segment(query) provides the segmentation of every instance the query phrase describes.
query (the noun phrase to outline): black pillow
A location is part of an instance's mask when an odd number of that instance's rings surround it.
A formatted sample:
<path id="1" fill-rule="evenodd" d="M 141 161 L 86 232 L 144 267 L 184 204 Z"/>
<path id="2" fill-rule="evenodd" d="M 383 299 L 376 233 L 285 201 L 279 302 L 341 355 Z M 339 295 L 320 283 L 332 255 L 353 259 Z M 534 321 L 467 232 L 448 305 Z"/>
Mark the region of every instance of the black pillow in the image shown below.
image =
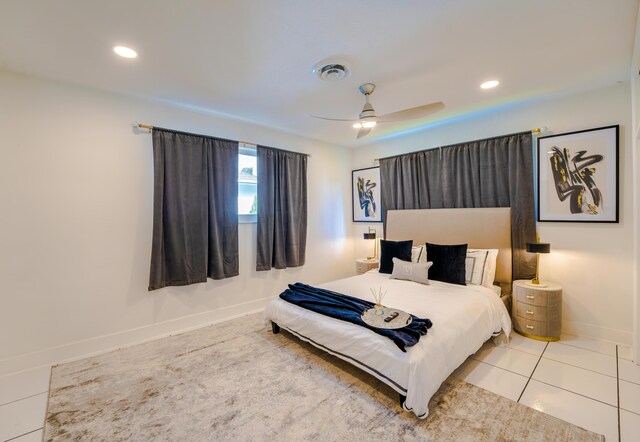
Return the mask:
<path id="1" fill-rule="evenodd" d="M 432 266 L 429 270 L 429 279 L 455 284 L 466 285 L 465 278 L 465 266 L 467 250 L 467 244 L 455 245 L 441 245 L 426 243 L 427 256 L 427 260 L 433 262 Z"/>
<path id="2" fill-rule="evenodd" d="M 411 262 L 411 252 L 413 244 L 413 240 L 399 241 L 380 240 L 380 252 L 381 250 L 380 258 L 379 273 L 384 273 L 391 274 L 393 270 L 393 263 L 392 259 L 395 257 L 401 260 Z M 463 281 L 464 279 L 464 273 L 463 275 Z"/>

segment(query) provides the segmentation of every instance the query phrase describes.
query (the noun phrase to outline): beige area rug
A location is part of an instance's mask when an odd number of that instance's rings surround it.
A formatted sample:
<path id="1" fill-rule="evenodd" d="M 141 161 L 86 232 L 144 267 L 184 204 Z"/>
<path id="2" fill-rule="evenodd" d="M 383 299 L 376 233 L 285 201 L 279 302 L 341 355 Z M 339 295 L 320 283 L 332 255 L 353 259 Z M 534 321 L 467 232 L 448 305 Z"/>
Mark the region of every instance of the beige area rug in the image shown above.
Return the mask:
<path id="1" fill-rule="evenodd" d="M 236 441 L 372 441 L 428 440 L 439 441 L 575 441 L 604 440 L 601 436 L 461 381 L 449 378 L 432 399 L 429 418 L 421 420 L 400 408 L 397 393 L 383 383 L 346 363 L 325 353 L 285 332 L 274 335 L 258 314 L 59 366 L 53 368 L 44 440 L 147 441 L 152 440 L 185 441 L 231 440 Z"/>

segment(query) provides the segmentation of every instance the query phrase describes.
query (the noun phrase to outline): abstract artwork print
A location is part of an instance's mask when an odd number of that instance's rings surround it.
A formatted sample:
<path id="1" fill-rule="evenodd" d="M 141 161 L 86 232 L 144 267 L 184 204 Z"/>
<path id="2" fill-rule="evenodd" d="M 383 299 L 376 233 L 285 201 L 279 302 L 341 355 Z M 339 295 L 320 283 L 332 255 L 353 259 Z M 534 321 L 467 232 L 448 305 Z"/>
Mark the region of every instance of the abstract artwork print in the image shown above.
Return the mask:
<path id="1" fill-rule="evenodd" d="M 579 222 L 618 222 L 618 156 L 619 126 L 611 126 L 537 138 L 538 140 L 538 221 Z"/>
<path id="2" fill-rule="evenodd" d="M 360 169 L 352 171 L 352 184 L 353 222 L 382 222 L 382 210 L 380 200 L 380 171 L 379 167 L 371 167 L 373 168 Z"/>

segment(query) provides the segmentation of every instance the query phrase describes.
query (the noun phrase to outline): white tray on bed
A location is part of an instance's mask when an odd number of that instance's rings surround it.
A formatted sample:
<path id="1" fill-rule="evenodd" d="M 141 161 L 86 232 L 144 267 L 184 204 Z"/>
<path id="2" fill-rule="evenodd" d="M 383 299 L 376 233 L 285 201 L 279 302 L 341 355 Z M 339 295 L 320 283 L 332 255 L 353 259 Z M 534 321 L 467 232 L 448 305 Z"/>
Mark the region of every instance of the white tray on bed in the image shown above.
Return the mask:
<path id="1" fill-rule="evenodd" d="M 412 318 L 410 314 L 400 310 L 383 306 L 382 309 L 383 313 L 381 315 L 378 308 L 374 307 L 367 310 L 361 316 L 363 320 L 366 324 L 376 328 L 387 329 L 399 329 L 411 324 Z M 384 319 L 397 311 L 398 316 L 389 322 L 385 322 Z"/>

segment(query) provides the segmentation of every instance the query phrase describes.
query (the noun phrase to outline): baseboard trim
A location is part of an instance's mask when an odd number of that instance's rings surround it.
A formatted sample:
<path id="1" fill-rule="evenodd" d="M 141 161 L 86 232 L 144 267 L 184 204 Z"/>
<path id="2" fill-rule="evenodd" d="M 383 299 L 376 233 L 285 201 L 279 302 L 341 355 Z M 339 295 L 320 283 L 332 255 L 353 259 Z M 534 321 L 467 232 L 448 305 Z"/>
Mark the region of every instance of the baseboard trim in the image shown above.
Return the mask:
<path id="1" fill-rule="evenodd" d="M 43 366 L 59 364 L 105 353 L 122 348 L 181 333 L 233 319 L 264 310 L 272 296 L 221 308 L 124 331 L 96 337 L 39 351 L 0 360 L 0 376 L 6 375 Z"/>
<path id="2" fill-rule="evenodd" d="M 619 344 L 631 345 L 632 339 L 632 333 L 629 331 L 619 330 L 581 322 L 567 321 L 563 322 L 562 332 L 564 333 L 586 337 L 595 339 L 608 341 Z"/>

